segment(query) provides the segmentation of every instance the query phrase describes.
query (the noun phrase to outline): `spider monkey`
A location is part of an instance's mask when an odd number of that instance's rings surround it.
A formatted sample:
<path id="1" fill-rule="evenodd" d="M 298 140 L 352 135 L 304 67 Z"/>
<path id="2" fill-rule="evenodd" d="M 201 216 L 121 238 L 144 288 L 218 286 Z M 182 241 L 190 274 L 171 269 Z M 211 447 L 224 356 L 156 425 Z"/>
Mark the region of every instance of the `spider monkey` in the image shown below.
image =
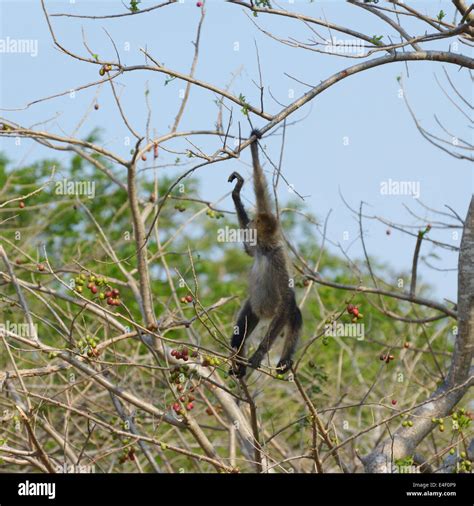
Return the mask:
<path id="1" fill-rule="evenodd" d="M 296 348 L 303 322 L 301 313 L 296 302 L 295 293 L 291 285 L 290 269 L 279 221 L 272 209 L 266 181 L 259 161 L 258 144 L 261 134 L 258 130 L 253 130 L 251 135 L 256 137 L 251 147 L 256 205 L 256 212 L 254 218 L 250 220 L 241 201 L 240 194 L 244 181 L 241 175 L 234 171 L 230 176 L 228 182 L 237 180 L 232 195 L 241 229 L 254 229 L 256 233 L 256 244 L 244 243 L 245 252 L 255 259 L 249 277 L 249 295 L 240 311 L 230 345 L 236 352 L 234 364 L 230 372 L 238 378 L 246 375 L 245 354 L 245 343 L 261 319 L 270 319 L 269 327 L 257 349 L 248 362 L 252 368 L 258 368 L 279 334 L 285 329 L 285 340 L 282 354 L 277 366 L 278 372 L 284 373 L 290 369 L 293 363 L 292 357 Z"/>

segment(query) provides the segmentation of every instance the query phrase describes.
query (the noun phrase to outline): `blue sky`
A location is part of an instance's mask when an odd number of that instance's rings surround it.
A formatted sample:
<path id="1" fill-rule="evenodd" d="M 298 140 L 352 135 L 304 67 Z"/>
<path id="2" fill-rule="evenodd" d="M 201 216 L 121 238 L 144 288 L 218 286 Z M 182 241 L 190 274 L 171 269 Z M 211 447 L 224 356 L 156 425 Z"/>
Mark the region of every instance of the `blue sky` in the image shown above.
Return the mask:
<path id="1" fill-rule="evenodd" d="M 358 222 L 341 200 L 340 191 L 351 206 L 358 209 L 361 200 L 367 203 L 365 212 L 407 225 L 420 224 L 404 207 L 433 222 L 435 218 L 418 203 L 445 211 L 448 204 L 464 217 L 473 191 L 472 168 L 468 162 L 456 160 L 427 143 L 418 132 L 399 93 L 398 76 L 402 75 L 411 105 L 424 127 L 440 135 L 434 115 L 455 135 L 471 140 L 466 119 L 449 101 L 435 82 L 434 75 L 448 89 L 442 65 L 425 62 L 381 66 L 340 82 L 293 115 L 287 130 L 283 167 L 285 178 L 304 196 L 307 206 L 322 221 L 332 208 L 327 237 L 346 248 L 350 243 L 349 255 L 355 259 L 363 254 L 358 236 Z M 255 42 L 258 46 L 265 92 L 265 110 L 273 114 L 281 109 L 274 99 L 286 105 L 309 89 L 291 78 L 313 85 L 359 60 L 311 52 L 284 46 L 260 33 L 253 23 L 281 37 L 305 41 L 314 34 L 303 24 L 274 16 L 249 17 L 241 7 L 208 0 L 196 77 L 224 89 L 236 72 L 230 91 L 235 95 L 243 94 L 250 103 L 259 106 L 258 73 Z M 123 64 L 144 64 L 140 48 L 146 47 L 152 56 L 175 70 L 188 74 L 192 58 L 194 37 L 201 10 L 190 0 L 142 15 L 111 20 L 94 20 L 51 17 L 59 41 L 72 51 L 86 56 L 82 41 L 82 28 L 89 47 L 103 59 L 114 59 L 114 51 L 104 27 L 117 45 Z M 98 67 L 73 60 L 54 49 L 39 1 L 0 1 L 1 38 L 38 40 L 38 55 L 0 53 L 0 108 L 24 108 L 28 102 L 68 90 L 98 79 Z M 179 92 L 185 85 L 176 79 L 166 86 L 164 74 L 140 71 L 119 78 L 123 107 L 135 129 L 144 133 L 146 119 L 145 86 L 148 82 L 153 113 L 151 126 L 160 135 L 166 132 L 173 121 L 180 104 Z M 49 131 L 71 134 L 98 92 L 94 88 L 34 105 L 21 111 L 0 113 L 26 126 L 50 119 Z M 371 34 L 399 40 L 396 33 L 373 16 L 340 0 L 312 3 L 296 0 L 293 9 Z M 388 237 L 385 225 L 365 221 L 366 245 L 369 253 L 395 270 L 410 269 L 415 239 L 394 230 Z M 123 144 L 128 133 L 118 114 L 108 87 L 104 85 L 97 98 L 101 109 L 91 112 L 78 132 L 84 138 L 94 127 L 102 127 L 104 145 L 126 157 L 130 148 Z M 203 199 L 216 200 L 229 191 L 227 176 L 235 169 L 248 173 L 249 152 L 244 153 L 241 160 L 209 166 L 198 172 Z M 216 120 L 215 95 L 194 86 L 180 129 L 212 129 Z M 49 12 L 102 15 L 124 11 L 119 1 L 47 1 Z M 457 272 L 436 272 L 421 264 L 420 276 L 434 285 L 433 297 L 455 299 Z M 45 149 L 25 140 L 17 147 L 12 140 L 0 139 L 0 149 L 17 163 L 45 157 Z M 419 183 L 420 200 L 411 196 L 381 195 L 380 184 L 388 179 Z M 465 97 L 472 97 L 472 86 L 467 72 L 448 65 L 444 67 Z M 418 9 L 435 16 L 441 10 L 452 13 L 450 1 L 415 2 Z M 457 254 L 436 250 L 440 257 L 429 261 L 440 268 L 456 268 Z M 264 140 L 269 155 L 277 163 L 280 153 L 281 135 Z M 433 229 L 429 236 L 456 246 L 460 241 L 449 232 Z M 203 137 L 192 140 L 210 154 L 218 148 L 219 140 Z M 246 135 L 249 127 L 238 106 L 228 103 Z M 167 143 L 166 148 L 181 151 L 190 145 L 183 140 Z M 425 26 L 408 22 L 404 25 L 411 34 L 425 32 Z M 171 162 L 177 155 L 162 151 L 160 163 Z M 447 42 L 427 45 L 426 49 L 447 48 Z M 183 168 L 166 168 L 166 173 L 179 175 Z M 284 185 L 279 191 L 283 201 L 289 194 Z M 432 247 L 424 243 L 421 255 L 432 252 Z M 266 121 L 253 117 L 254 126 L 262 126 Z M 329 38 L 329 33 L 319 26 L 318 33 Z M 142 1 L 141 8 L 156 4 L 151 1 Z M 220 205 L 231 209 L 230 197 Z M 123 178 L 123 168 L 115 167 L 116 174 Z M 286 0 L 278 5 L 292 9 Z M 350 38 L 337 33 L 339 39 Z M 58 152 L 57 158 L 68 157 Z"/>

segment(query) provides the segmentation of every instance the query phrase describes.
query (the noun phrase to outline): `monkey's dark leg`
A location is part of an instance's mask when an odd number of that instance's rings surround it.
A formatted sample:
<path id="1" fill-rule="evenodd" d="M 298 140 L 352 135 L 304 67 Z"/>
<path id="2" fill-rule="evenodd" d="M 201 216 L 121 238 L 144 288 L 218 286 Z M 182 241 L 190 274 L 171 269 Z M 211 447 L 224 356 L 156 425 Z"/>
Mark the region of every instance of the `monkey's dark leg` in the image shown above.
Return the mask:
<path id="1" fill-rule="evenodd" d="M 288 323 L 288 327 L 283 350 L 281 358 L 277 366 L 281 373 L 284 373 L 291 368 L 293 362 L 292 358 L 294 354 L 300 335 L 303 322 L 302 315 L 294 299 L 290 307 L 290 311 Z"/>
<path id="2" fill-rule="evenodd" d="M 249 300 L 247 300 L 240 311 L 231 341 L 231 346 L 236 352 L 236 359 L 245 359 L 245 355 L 244 350 L 247 337 L 252 333 L 259 321 L 259 319 L 253 311 Z M 237 377 L 243 377 L 246 372 L 246 367 L 244 364 L 237 362 L 234 368 L 232 368 L 230 372 Z"/>
<path id="3" fill-rule="evenodd" d="M 262 360 L 269 350 L 287 322 L 288 314 L 285 307 L 279 307 L 276 315 L 272 320 L 266 333 L 259 346 L 249 361 L 251 367 L 256 368 L 260 366 Z"/>

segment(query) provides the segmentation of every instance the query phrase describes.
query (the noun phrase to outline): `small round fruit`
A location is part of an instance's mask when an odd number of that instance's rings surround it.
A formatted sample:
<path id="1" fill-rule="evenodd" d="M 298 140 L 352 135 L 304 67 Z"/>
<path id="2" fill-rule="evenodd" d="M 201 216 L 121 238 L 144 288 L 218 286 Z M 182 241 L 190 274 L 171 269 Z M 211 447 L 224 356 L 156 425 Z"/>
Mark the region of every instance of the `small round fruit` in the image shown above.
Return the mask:
<path id="1" fill-rule="evenodd" d="M 105 75 L 105 71 L 104 67 L 101 67 L 99 71 L 100 76 L 104 76 Z"/>
<path id="2" fill-rule="evenodd" d="M 107 300 L 107 304 L 109 305 L 113 305 L 114 303 L 114 299 L 112 297 L 108 297 Z"/>
<path id="3" fill-rule="evenodd" d="M 201 1 L 198 1 L 196 4 L 197 7 L 200 8 L 204 5 L 203 4 Z"/>
<path id="4" fill-rule="evenodd" d="M 452 448 L 449 453 L 452 455 L 456 454 L 455 453 L 455 450 L 456 449 Z"/>
<path id="5" fill-rule="evenodd" d="M 45 268 L 44 264 L 38 264 L 37 268 L 38 270 L 38 271 L 42 272 L 46 269 Z"/>
<path id="6" fill-rule="evenodd" d="M 193 298 L 191 295 L 187 295 L 185 298 L 186 302 L 190 303 L 193 302 L 194 299 Z"/>
<path id="7" fill-rule="evenodd" d="M 114 288 L 111 293 L 112 293 L 112 297 L 118 297 L 119 295 L 119 290 L 115 288 Z"/>
<path id="8" fill-rule="evenodd" d="M 98 287 L 94 285 L 91 287 L 91 291 L 93 294 L 97 294 L 98 290 Z"/>
<path id="9" fill-rule="evenodd" d="M 97 102 L 94 106 L 94 109 L 97 110 L 99 109 L 99 105 Z"/>
<path id="10" fill-rule="evenodd" d="M 78 286 L 77 285 L 76 290 L 78 293 L 82 293 L 83 292 L 83 288 L 82 286 Z"/>
<path id="11" fill-rule="evenodd" d="M 193 409 L 194 408 L 194 404 L 191 402 L 190 402 L 186 405 L 186 409 L 189 411 Z"/>
<path id="12" fill-rule="evenodd" d="M 25 209 L 25 203 L 24 201 L 20 201 L 19 204 L 19 208 L 23 209 L 24 207 Z"/>
<path id="13" fill-rule="evenodd" d="M 141 157 L 142 162 L 143 161 L 146 161 L 147 159 L 146 155 L 144 153 Z"/>
<path id="14" fill-rule="evenodd" d="M 391 404 L 395 406 L 397 404 L 397 400 L 393 399 L 392 398 Z"/>
<path id="15" fill-rule="evenodd" d="M 445 428 L 445 427 L 442 423 L 439 427 L 440 432 L 444 432 Z"/>

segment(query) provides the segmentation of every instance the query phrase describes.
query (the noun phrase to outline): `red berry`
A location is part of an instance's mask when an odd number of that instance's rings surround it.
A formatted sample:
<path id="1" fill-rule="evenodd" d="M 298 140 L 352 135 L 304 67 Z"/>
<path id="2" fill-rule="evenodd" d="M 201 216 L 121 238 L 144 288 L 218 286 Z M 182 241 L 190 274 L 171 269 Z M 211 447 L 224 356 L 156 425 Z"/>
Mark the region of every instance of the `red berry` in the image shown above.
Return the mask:
<path id="1" fill-rule="evenodd" d="M 405 342 L 404 345 L 405 348 L 410 348 L 410 343 L 409 342 Z"/>
<path id="2" fill-rule="evenodd" d="M 112 295 L 112 297 L 116 297 L 119 296 L 119 290 L 115 288 L 116 289 L 114 289 L 111 291 Z"/>
<path id="3" fill-rule="evenodd" d="M 198 8 L 202 7 L 203 3 L 199 1 L 196 3 L 196 5 Z"/>
<path id="4" fill-rule="evenodd" d="M 193 301 L 193 297 L 191 295 L 187 295 L 185 298 L 186 302 L 191 303 Z"/>
<path id="5" fill-rule="evenodd" d="M 118 306 L 120 306 L 121 303 L 119 299 L 113 299 L 113 305 Z"/>
<path id="6" fill-rule="evenodd" d="M 206 414 L 210 416 L 214 415 L 213 414 L 213 412 L 211 408 L 209 406 L 206 410 Z"/>
<path id="7" fill-rule="evenodd" d="M 177 402 L 176 401 L 173 405 L 173 410 L 177 412 L 179 412 L 180 408 L 180 404 Z"/>
<path id="8" fill-rule="evenodd" d="M 386 360 L 386 356 L 382 354 L 381 354 L 379 358 L 382 362 L 383 361 Z"/>
<path id="9" fill-rule="evenodd" d="M 108 305 L 114 305 L 114 299 L 110 297 L 108 297 L 106 302 L 107 302 Z"/>
<path id="10" fill-rule="evenodd" d="M 141 157 L 142 161 L 146 161 L 147 159 L 146 154 L 143 154 Z"/>
<path id="11" fill-rule="evenodd" d="M 194 408 L 194 404 L 191 402 L 189 402 L 186 407 L 187 410 L 189 411 L 193 409 Z"/>
<path id="12" fill-rule="evenodd" d="M 171 356 L 175 357 L 177 353 L 178 352 L 174 349 L 172 349 L 171 352 Z"/>
<path id="13" fill-rule="evenodd" d="M 394 355 L 389 355 L 388 358 L 389 360 L 393 360 L 394 359 Z"/>
<path id="14" fill-rule="evenodd" d="M 19 206 L 21 209 L 25 208 L 25 203 L 22 201 L 19 202 Z"/>
<path id="15" fill-rule="evenodd" d="M 359 311 L 358 308 L 354 308 L 352 312 L 352 314 L 356 317 L 360 316 L 359 315 Z"/>
<path id="16" fill-rule="evenodd" d="M 177 387 L 177 390 L 180 392 L 182 392 L 184 388 L 185 387 L 181 384 L 180 383 Z"/>
<path id="17" fill-rule="evenodd" d="M 42 272 L 46 269 L 45 268 L 44 264 L 38 264 L 37 269 L 41 272 Z"/>
<path id="18" fill-rule="evenodd" d="M 107 298 L 111 298 L 112 296 L 112 291 L 108 290 L 110 291 L 106 291 L 105 294 L 105 295 Z"/>
<path id="19" fill-rule="evenodd" d="M 185 402 L 185 396 L 183 395 L 181 396 L 179 397 L 181 398 L 179 398 L 181 402 Z"/>
<path id="20" fill-rule="evenodd" d="M 352 304 L 348 304 L 346 309 L 349 314 L 352 314 L 355 308 L 356 307 Z"/>
<path id="21" fill-rule="evenodd" d="M 189 395 L 188 398 L 189 401 L 191 402 L 195 400 L 195 397 L 193 395 Z"/>
<path id="22" fill-rule="evenodd" d="M 391 402 L 391 404 L 395 406 L 397 404 L 397 400 L 393 399 Z"/>
<path id="23" fill-rule="evenodd" d="M 91 292 L 94 294 L 97 294 L 98 290 L 97 286 L 93 285 L 91 288 Z"/>

